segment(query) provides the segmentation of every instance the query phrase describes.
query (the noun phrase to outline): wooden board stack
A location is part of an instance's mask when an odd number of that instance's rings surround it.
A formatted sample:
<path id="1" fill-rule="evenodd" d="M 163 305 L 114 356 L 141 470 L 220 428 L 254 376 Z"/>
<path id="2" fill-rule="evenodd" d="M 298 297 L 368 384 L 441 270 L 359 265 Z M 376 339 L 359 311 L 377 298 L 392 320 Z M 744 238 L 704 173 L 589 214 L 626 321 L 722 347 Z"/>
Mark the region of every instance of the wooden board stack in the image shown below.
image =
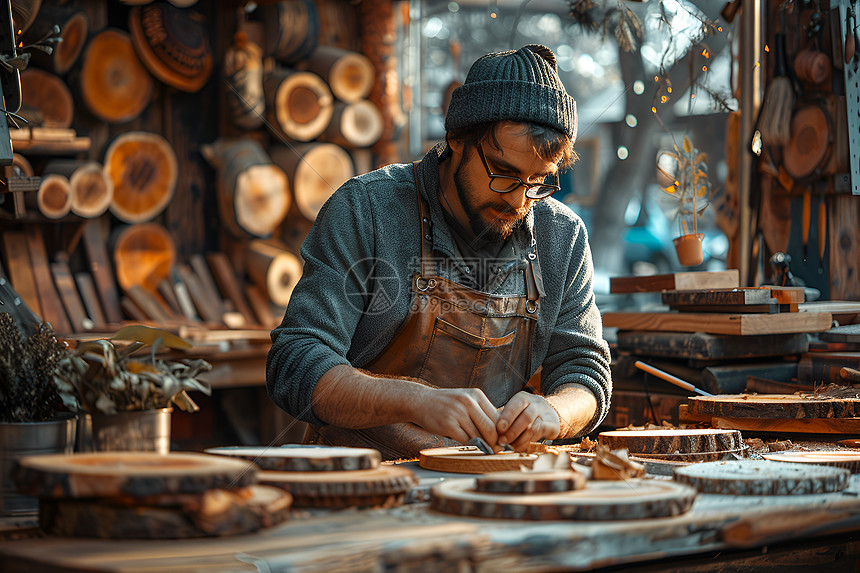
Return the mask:
<path id="1" fill-rule="evenodd" d="M 661 292 L 662 303 L 670 310 L 655 312 L 608 312 L 603 314 L 603 326 L 618 328 L 618 349 L 623 358 L 633 356 L 678 376 L 711 393 L 733 393 L 745 390 L 748 374 L 763 380 L 790 382 L 797 376 L 797 364 L 784 359 L 809 351 L 808 333 L 822 332 L 830 328 L 832 321 L 830 312 L 802 312 L 803 288 L 769 286 L 754 288 L 740 288 L 737 270 L 679 273 L 646 277 L 616 277 L 611 279 L 610 293 Z"/>
<path id="2" fill-rule="evenodd" d="M 394 507 L 402 504 L 408 491 L 417 484 L 418 480 L 410 470 L 402 466 L 380 465 L 381 455 L 377 450 L 362 448 L 287 445 L 279 447 L 228 447 L 207 449 L 208 453 L 251 461 L 263 469 L 259 474 L 260 483 L 280 488 L 292 495 L 294 507 L 338 509 L 345 508 Z"/>
<path id="3" fill-rule="evenodd" d="M 32 456 L 21 458 L 12 473 L 20 493 L 39 497 L 39 521 L 41 529 L 55 535 L 124 539 L 128 538 L 167 539 L 244 534 L 280 523 L 287 519 L 291 501 L 290 495 L 276 488 L 257 485 L 257 467 L 245 461 L 194 453 L 173 453 L 164 455 L 147 452 L 103 452 L 89 454 Z"/>

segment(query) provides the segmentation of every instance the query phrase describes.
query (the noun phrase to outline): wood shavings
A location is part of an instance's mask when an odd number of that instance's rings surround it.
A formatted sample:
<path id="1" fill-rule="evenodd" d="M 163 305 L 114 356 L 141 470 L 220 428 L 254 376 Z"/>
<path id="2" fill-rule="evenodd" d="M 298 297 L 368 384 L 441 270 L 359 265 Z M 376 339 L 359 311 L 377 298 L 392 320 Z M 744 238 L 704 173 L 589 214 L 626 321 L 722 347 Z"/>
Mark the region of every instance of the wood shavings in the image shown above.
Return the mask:
<path id="1" fill-rule="evenodd" d="M 645 476 L 645 469 L 643 465 L 633 461 L 628 458 L 628 453 L 626 449 L 609 450 L 609 448 L 601 445 L 596 446 L 596 456 L 591 467 L 592 471 L 591 475 L 591 479 L 598 480 L 624 480 L 643 477 Z"/>

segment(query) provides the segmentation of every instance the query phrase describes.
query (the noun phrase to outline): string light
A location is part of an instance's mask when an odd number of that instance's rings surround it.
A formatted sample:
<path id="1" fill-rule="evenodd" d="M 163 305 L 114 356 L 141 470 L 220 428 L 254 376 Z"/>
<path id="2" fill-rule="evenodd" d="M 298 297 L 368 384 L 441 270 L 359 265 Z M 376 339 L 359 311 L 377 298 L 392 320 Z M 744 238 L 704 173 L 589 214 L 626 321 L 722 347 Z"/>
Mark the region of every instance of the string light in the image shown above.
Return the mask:
<path id="1" fill-rule="evenodd" d="M 656 114 L 657 112 L 656 106 L 655 108 L 653 105 L 651 109 L 652 113 Z"/>
<path id="2" fill-rule="evenodd" d="M 766 44 L 765 43 L 764 50 L 764 51 L 769 53 L 769 46 Z"/>

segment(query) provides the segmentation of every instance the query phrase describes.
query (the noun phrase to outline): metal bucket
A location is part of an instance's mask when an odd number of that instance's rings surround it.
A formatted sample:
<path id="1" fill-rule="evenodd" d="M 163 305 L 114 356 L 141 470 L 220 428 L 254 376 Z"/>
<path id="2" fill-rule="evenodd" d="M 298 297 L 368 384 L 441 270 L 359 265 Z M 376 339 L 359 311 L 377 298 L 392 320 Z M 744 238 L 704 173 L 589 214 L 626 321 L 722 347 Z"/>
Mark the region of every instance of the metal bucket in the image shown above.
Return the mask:
<path id="1" fill-rule="evenodd" d="M 170 452 L 170 415 L 173 408 L 164 408 L 155 410 L 135 411 L 122 412 L 110 415 L 96 413 L 92 415 L 92 438 L 94 451 L 148 451 L 166 454 Z"/>
<path id="2" fill-rule="evenodd" d="M 76 422 L 74 414 L 68 414 L 57 420 L 42 422 L 0 423 L 0 476 L 2 476 L 2 492 L 0 492 L 0 517 L 37 515 L 38 498 L 18 494 L 10 474 L 14 467 L 17 459 L 31 455 L 56 454 L 72 454 L 75 444 Z"/>

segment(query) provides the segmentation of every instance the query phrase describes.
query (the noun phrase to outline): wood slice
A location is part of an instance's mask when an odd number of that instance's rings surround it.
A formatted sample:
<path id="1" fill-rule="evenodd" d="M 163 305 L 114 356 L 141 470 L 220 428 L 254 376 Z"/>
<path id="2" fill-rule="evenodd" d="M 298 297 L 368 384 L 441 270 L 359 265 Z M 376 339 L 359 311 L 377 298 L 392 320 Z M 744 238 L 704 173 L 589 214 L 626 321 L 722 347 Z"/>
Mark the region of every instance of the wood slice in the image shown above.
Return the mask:
<path id="1" fill-rule="evenodd" d="M 24 102 L 21 115 L 33 125 L 38 125 L 51 128 L 70 128 L 74 117 L 74 104 L 73 97 L 68 87 L 58 76 L 36 68 L 25 69 L 20 75 L 22 103 Z M 33 116 L 29 110 L 37 111 L 38 118 Z"/>
<path id="2" fill-rule="evenodd" d="M 410 470 L 401 466 L 385 465 L 373 469 L 352 471 L 300 472 L 288 471 L 275 472 L 265 471 L 259 473 L 260 483 L 281 488 L 293 495 L 295 507 L 316 507 L 317 502 L 328 508 L 338 498 L 344 498 L 344 505 L 348 499 L 361 501 L 362 498 L 371 497 L 377 504 L 380 496 L 384 498 L 394 495 L 402 495 L 417 484 L 418 480 Z"/>
<path id="3" fill-rule="evenodd" d="M 373 85 L 375 74 L 373 66 L 368 57 L 358 52 L 346 50 L 332 46 L 318 46 L 307 61 L 308 69 L 322 77 L 328 84 L 334 96 L 343 102 L 354 103 L 367 97 Z"/>
<path id="4" fill-rule="evenodd" d="M 737 449 L 698 453 L 681 453 L 659 454 L 634 454 L 633 459 L 640 462 L 646 460 L 666 462 L 676 462 L 695 463 L 719 461 L 727 459 L 736 459 L 739 457 L 747 457 L 749 449 L 748 445 Z"/>
<path id="5" fill-rule="evenodd" d="M 853 474 L 860 473 L 860 452 L 856 451 L 835 450 L 833 451 L 811 451 L 789 452 L 766 454 L 761 455 L 764 459 L 772 461 L 787 462 L 802 464 L 812 464 L 847 469 Z"/>
<path id="6" fill-rule="evenodd" d="M 365 448 L 331 447 L 306 445 L 287 445 L 279 447 L 247 447 L 241 446 L 212 448 L 205 450 L 206 453 L 236 457 L 252 461 L 263 470 L 276 471 L 312 472 L 329 471 L 352 471 L 373 469 L 379 467 L 382 455 L 376 450 Z"/>
<path id="7" fill-rule="evenodd" d="M 51 160 L 44 169 L 44 173 L 58 173 L 69 178 L 71 189 L 71 211 L 82 218 L 95 218 L 106 212 L 110 205 L 113 197 L 113 181 L 109 178 L 102 165 L 95 161 L 61 160 Z"/>
<path id="8" fill-rule="evenodd" d="M 630 454 L 682 454 L 716 452 L 738 450 L 743 446 L 741 432 L 730 430 L 696 429 L 667 429 L 663 430 L 625 430 L 601 432 L 598 437 L 598 443 L 607 446 L 612 450 L 619 449 L 627 449 Z"/>
<path id="9" fill-rule="evenodd" d="M 198 92 L 205 84 L 211 75 L 213 64 L 208 35 L 203 16 L 196 11 L 179 8 L 169 3 L 153 3 L 145 6 L 132 8 L 129 17 L 129 27 L 132 33 L 132 39 L 137 52 L 144 64 L 155 77 L 166 84 L 185 92 Z"/>
<path id="10" fill-rule="evenodd" d="M 49 174 L 46 176 L 42 177 L 37 193 L 34 195 L 35 203 L 34 207 L 47 218 L 52 219 L 59 219 L 68 215 L 71 209 L 73 200 L 72 188 L 69 181 L 65 176 L 57 174 Z M 31 203 L 28 199 L 25 203 Z"/>
<path id="11" fill-rule="evenodd" d="M 54 535 L 116 539 L 173 539 L 246 534 L 287 521 L 291 500 L 289 493 L 274 487 L 252 485 L 236 490 L 213 489 L 198 495 L 170 496 L 177 499 L 163 499 L 159 505 L 150 505 L 144 502 L 124 503 L 120 500 L 82 500 L 40 499 L 39 522 L 43 530 Z"/>
<path id="12" fill-rule="evenodd" d="M 739 394 L 735 395 L 719 395 L 711 397 L 689 397 L 689 412 L 694 415 L 706 415 L 729 418 L 765 418 L 788 419 L 815 418 L 849 418 L 860 417 L 860 400 L 845 398 L 815 398 L 810 395 L 787 395 L 783 394 L 763 395 Z"/>
<path id="13" fill-rule="evenodd" d="M 39 455 L 20 458 L 14 471 L 14 478 L 19 491 L 34 496 L 57 499 L 70 498 L 140 496 L 185 493 L 198 494 L 214 488 L 236 488 L 257 483 L 257 467 L 247 461 L 194 453 L 181 453 L 159 454 L 152 452 L 100 452 L 68 455 Z"/>
<path id="14" fill-rule="evenodd" d="M 700 492 L 727 495 L 790 495 L 827 493 L 841 491 L 847 487 L 850 474 L 848 470 L 803 464 L 779 463 L 757 460 L 739 460 L 712 462 L 692 465 L 676 469 L 674 473 L 674 479 L 693 487 Z"/>
<path id="15" fill-rule="evenodd" d="M 320 136 L 330 123 L 333 114 L 334 102 L 331 90 L 319 76 L 310 72 L 280 69 L 265 74 L 263 83 L 266 100 L 266 114 L 268 121 L 267 125 L 275 135 L 297 141 L 308 142 Z"/>
<path id="16" fill-rule="evenodd" d="M 284 0 L 276 3 L 260 6 L 261 19 L 264 25 L 265 39 L 265 53 L 286 64 L 294 64 L 304 60 L 313 53 L 317 46 L 319 31 L 319 15 L 316 3 L 312 0 Z"/>
<path id="17" fill-rule="evenodd" d="M 713 289 L 719 288 L 728 289 L 740 287 L 738 269 L 731 269 L 726 271 L 682 272 L 642 277 L 638 276 L 610 277 L 610 293 L 658 292 L 664 290 L 690 290 Z"/>
<path id="18" fill-rule="evenodd" d="M 370 100 L 361 100 L 354 103 L 336 103 L 331 121 L 329 125 L 319 139 L 350 149 L 370 147 L 376 143 L 381 136 L 383 127 L 383 120 L 380 110 Z"/>
<path id="19" fill-rule="evenodd" d="M 275 304 L 279 306 L 286 306 L 295 287 L 302 275 L 302 262 L 298 256 L 279 246 L 259 240 L 253 240 L 246 246 L 246 268 L 249 276 L 255 284 L 262 288 L 268 298 Z"/>
<path id="20" fill-rule="evenodd" d="M 482 473 L 519 470 L 524 467 L 530 470 L 538 456 L 534 454 L 529 454 L 510 452 L 502 452 L 490 455 L 485 454 L 474 446 L 459 446 L 427 449 L 419 451 L 419 466 L 423 468 L 437 471 L 455 473 Z"/>
<path id="21" fill-rule="evenodd" d="M 116 138 L 107 150 L 105 157 L 105 170 L 113 184 L 113 194 L 110 209 L 115 216 L 126 223 L 140 223 L 150 220 L 157 215 L 167 206 L 174 194 L 178 176 L 177 158 L 171 145 L 160 135 L 148 132 L 135 131 L 125 133 Z"/>
<path id="22" fill-rule="evenodd" d="M 158 293 L 158 284 L 170 275 L 176 260 L 176 247 L 173 239 L 168 231 L 157 223 L 144 223 L 120 228 L 116 231 L 113 254 L 117 280 L 121 288 L 126 291 L 137 285 L 152 293 Z"/>
<path id="23" fill-rule="evenodd" d="M 222 71 L 226 86 L 225 91 L 228 114 L 233 124 L 239 128 L 248 130 L 261 127 L 265 111 L 265 97 L 263 89 L 263 73 L 262 50 L 257 44 L 250 40 L 245 31 L 239 31 L 234 36 L 234 43 L 225 53 Z"/>
<path id="24" fill-rule="evenodd" d="M 87 18 L 84 12 L 67 5 L 49 4 L 41 7 L 39 11 L 39 16 L 22 39 L 24 46 L 40 40 L 51 33 L 54 25 L 59 26 L 61 42 L 54 45 L 53 53 L 47 54 L 39 50 L 31 50 L 31 64 L 47 69 L 61 76 L 69 71 L 77 61 L 82 51 L 87 38 L 89 27 Z"/>
<path id="25" fill-rule="evenodd" d="M 432 509 L 446 513 L 485 518 L 529 520 L 565 520 L 606 521 L 668 517 L 681 515 L 691 508 L 697 494 L 693 488 L 669 481 L 634 479 L 623 481 L 589 481 L 583 489 L 567 492 L 519 495 L 502 495 L 475 491 L 475 479 L 455 479 L 445 481 L 432 487 L 430 497 L 430 505 Z"/>
<path id="26" fill-rule="evenodd" d="M 268 237 L 282 222 L 290 206 L 289 182 L 282 169 L 274 164 L 260 144 L 250 139 L 221 139 L 210 145 L 203 146 L 201 150 L 204 156 L 218 172 L 217 184 L 219 201 L 219 211 L 222 221 L 233 234 L 239 237 Z"/>
<path id="27" fill-rule="evenodd" d="M 81 96 L 88 109 L 98 118 L 109 123 L 119 123 L 129 121 L 138 116 L 147 106 L 151 100 L 153 88 L 153 80 L 141 63 L 136 54 L 129 35 L 119 30 L 109 29 L 101 32 L 92 38 L 84 51 L 80 82 Z"/>
<path id="28" fill-rule="evenodd" d="M 290 181 L 294 199 L 301 214 L 310 221 L 314 221 L 320 209 L 337 188 L 355 175 L 353 163 L 348 153 L 339 146 L 329 143 L 313 143 L 304 145 L 295 145 L 291 147 L 277 146 L 271 150 L 273 161 L 285 171 Z"/>
<path id="29" fill-rule="evenodd" d="M 492 472 L 475 479 L 475 492 L 502 494 L 530 494 L 563 492 L 583 489 L 586 485 L 586 478 L 584 474 L 569 470 L 559 470 L 542 472 L 514 471 Z"/>

